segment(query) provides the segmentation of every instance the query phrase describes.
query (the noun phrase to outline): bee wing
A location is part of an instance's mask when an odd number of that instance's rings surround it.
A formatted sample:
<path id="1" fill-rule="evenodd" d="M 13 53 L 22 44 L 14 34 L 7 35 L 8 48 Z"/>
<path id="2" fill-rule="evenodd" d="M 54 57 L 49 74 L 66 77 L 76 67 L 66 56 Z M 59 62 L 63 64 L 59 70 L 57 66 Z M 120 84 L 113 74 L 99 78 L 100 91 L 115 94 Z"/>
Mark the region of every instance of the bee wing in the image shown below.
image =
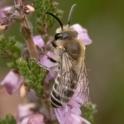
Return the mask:
<path id="1" fill-rule="evenodd" d="M 78 76 L 78 82 L 77 80 L 78 84 L 77 85 L 78 95 L 83 96 L 84 101 L 87 102 L 88 101 L 89 93 L 89 86 L 88 88 L 89 81 L 87 77 L 87 73 L 86 66 L 83 61 L 82 66 L 80 72 Z"/>
<path id="2" fill-rule="evenodd" d="M 70 96 L 73 95 L 68 93 L 72 92 L 70 93 L 74 93 L 75 85 L 76 87 L 78 78 L 74 70 L 73 70 L 71 58 L 69 56 L 65 51 L 61 56 L 60 65 L 60 83 L 59 87 L 60 95 L 66 97 L 66 96 L 69 97 L 69 94 Z M 67 92 L 66 92 L 67 90 L 71 92 Z"/>
<path id="3" fill-rule="evenodd" d="M 81 67 L 78 74 L 74 71 L 74 68 L 72 64 L 72 61 L 69 55 L 67 54 L 69 53 L 64 52 L 61 56 L 60 64 L 60 68 L 59 83 L 60 81 L 58 89 L 61 96 L 61 98 L 66 97 L 72 97 L 73 94 L 76 94 L 76 96 L 80 96 L 84 98 L 83 99 L 84 101 L 88 101 L 89 90 L 88 87 L 88 81 L 86 67 L 84 64 L 84 61 L 82 62 Z M 70 93 L 65 91 L 67 91 L 66 88 L 70 91 L 72 90 L 72 94 L 68 94 Z M 63 101 L 62 99 L 60 100 Z"/>
<path id="4" fill-rule="evenodd" d="M 72 65 L 72 61 L 69 55 L 65 52 L 66 53 L 63 53 L 61 57 L 60 72 L 61 73 L 60 76 L 61 76 L 60 81 L 61 82 L 60 85 L 60 90 L 59 88 L 61 95 L 64 95 L 65 96 L 64 92 L 66 87 L 71 90 L 71 89 L 73 90 L 77 90 L 75 91 L 78 96 L 81 95 L 79 96 L 83 96 L 85 102 L 86 100 L 87 102 L 89 94 L 88 81 L 89 83 L 87 76 L 87 72 L 86 67 L 83 60 L 83 63 L 82 61 L 81 67 L 78 74 L 74 71 L 74 67 Z"/>

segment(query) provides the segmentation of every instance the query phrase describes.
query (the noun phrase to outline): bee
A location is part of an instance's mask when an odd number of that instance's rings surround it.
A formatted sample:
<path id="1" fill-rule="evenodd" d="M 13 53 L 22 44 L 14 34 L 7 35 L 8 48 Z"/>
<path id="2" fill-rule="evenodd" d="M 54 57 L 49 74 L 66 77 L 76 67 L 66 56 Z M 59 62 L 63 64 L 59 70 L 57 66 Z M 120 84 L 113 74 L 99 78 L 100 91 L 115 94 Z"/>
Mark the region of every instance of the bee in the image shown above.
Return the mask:
<path id="1" fill-rule="evenodd" d="M 63 106 L 67 104 L 76 92 L 76 89 L 80 89 L 78 90 L 78 94 L 88 94 L 88 83 L 86 71 L 85 62 L 84 63 L 85 57 L 85 46 L 82 42 L 82 41 L 77 38 L 78 34 L 70 25 L 70 18 L 73 10 L 75 6 L 75 3 L 71 8 L 69 13 L 68 20 L 68 24 L 64 26 L 63 25 L 59 18 L 53 14 L 49 12 L 46 13 L 50 15 L 53 17 L 59 22 L 60 26 L 61 27 L 56 30 L 56 33 L 52 42 L 54 49 L 58 53 L 59 57 L 58 61 L 58 70 L 59 70 L 54 82 L 51 93 L 51 103 L 54 108 L 58 108 Z"/>

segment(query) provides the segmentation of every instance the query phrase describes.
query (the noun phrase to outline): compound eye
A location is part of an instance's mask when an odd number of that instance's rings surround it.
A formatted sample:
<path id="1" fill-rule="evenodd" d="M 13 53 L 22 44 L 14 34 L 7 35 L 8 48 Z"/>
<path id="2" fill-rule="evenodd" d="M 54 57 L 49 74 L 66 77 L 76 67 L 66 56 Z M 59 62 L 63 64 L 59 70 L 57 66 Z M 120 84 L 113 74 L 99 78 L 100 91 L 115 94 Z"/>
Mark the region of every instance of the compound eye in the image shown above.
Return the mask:
<path id="1" fill-rule="evenodd" d="M 55 33 L 55 40 L 62 39 L 62 37 L 63 37 L 61 33 L 57 33 L 56 35 Z"/>
<path id="2" fill-rule="evenodd" d="M 70 37 L 70 36 L 67 32 L 63 32 L 63 39 L 69 39 Z"/>

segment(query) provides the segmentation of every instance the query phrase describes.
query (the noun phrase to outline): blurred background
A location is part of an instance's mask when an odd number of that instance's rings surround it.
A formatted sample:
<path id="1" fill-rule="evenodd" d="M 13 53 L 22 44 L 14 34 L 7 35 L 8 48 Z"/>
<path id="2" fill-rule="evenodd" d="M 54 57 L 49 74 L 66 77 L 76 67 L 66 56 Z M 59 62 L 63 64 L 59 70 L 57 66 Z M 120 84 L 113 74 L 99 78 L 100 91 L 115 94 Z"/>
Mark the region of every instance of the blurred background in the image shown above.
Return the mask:
<path id="1" fill-rule="evenodd" d="M 77 5 L 73 14 L 72 21 L 72 23 L 79 23 L 87 29 L 92 40 L 93 40 L 93 44 L 87 47 L 86 56 L 86 61 L 88 72 L 90 83 L 90 95 L 92 102 L 96 104 L 97 108 L 97 112 L 95 115 L 95 124 L 123 124 L 124 122 L 124 13 L 124 1 L 122 0 L 112 1 L 114 0 L 66 0 L 60 1 L 60 7 L 64 10 L 64 21 L 66 24 L 66 19 L 70 8 L 73 3 L 76 3 Z M 15 106 L 17 105 L 17 101 L 19 101 L 19 100 L 16 93 L 14 96 L 7 96 L 7 95 L 5 91 L 2 88 L 0 91 L 0 114 L 1 116 L 5 114 L 7 112 L 15 112 Z M 0 80 L 1 80 L 7 71 L 5 67 L 4 68 L 5 64 L 1 59 L 0 62 Z M 5 107 L 5 102 L 7 105 L 7 107 Z M 3 94 L 6 94 L 6 96 L 3 96 Z M 9 101 L 10 107 L 8 104 Z M 4 109 L 6 108 L 7 110 Z M 1 3 L 2 0 L 0 2 Z"/>

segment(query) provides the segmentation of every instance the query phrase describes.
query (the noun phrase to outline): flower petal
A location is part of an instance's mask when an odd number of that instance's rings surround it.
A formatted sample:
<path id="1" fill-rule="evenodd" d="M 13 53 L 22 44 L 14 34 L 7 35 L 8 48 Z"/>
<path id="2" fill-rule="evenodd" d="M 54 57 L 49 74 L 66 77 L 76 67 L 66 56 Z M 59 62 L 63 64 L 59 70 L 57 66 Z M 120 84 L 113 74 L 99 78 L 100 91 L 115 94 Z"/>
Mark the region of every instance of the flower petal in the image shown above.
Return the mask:
<path id="1" fill-rule="evenodd" d="M 28 124 L 29 117 L 25 117 L 21 122 L 17 122 L 17 124 Z"/>
<path id="2" fill-rule="evenodd" d="M 55 109 L 55 113 L 57 118 L 59 122 L 59 124 L 91 124 L 91 123 L 79 115 L 78 116 L 79 112 L 78 114 L 71 112 L 71 108 L 65 108 L 67 109 L 63 108 L 65 109 L 60 108 L 62 109 L 59 108 L 57 109 Z"/>
<path id="3" fill-rule="evenodd" d="M 45 124 L 44 120 L 44 116 L 42 114 L 36 113 L 38 114 L 34 114 L 30 116 L 27 124 Z"/>
<path id="4" fill-rule="evenodd" d="M 0 23 L 1 27 L 3 25 L 8 25 L 9 23 L 9 21 L 7 17 L 3 11 L 0 11 Z"/>
<path id="5" fill-rule="evenodd" d="M 88 34 L 87 30 L 80 25 L 79 24 L 75 24 L 71 26 L 71 28 L 78 32 L 78 39 L 82 41 L 84 41 L 82 42 L 86 45 L 90 45 L 92 42 L 92 41 Z"/>
<path id="6" fill-rule="evenodd" d="M 53 67 L 57 66 L 57 63 L 53 62 L 49 59 L 50 58 L 48 57 L 53 58 L 53 56 L 54 56 L 52 52 L 47 52 L 46 55 L 41 56 L 40 60 L 40 64 L 48 69 L 48 70 Z M 50 55 L 51 55 L 51 56 L 50 57 Z"/>
<path id="7" fill-rule="evenodd" d="M 36 107 L 35 106 L 33 103 L 29 103 L 27 104 L 23 104 L 25 105 L 20 104 L 18 107 L 17 114 L 17 116 L 19 120 L 25 117 L 29 116 L 33 114 L 33 110 L 32 112 L 31 109 Z"/>
<path id="8" fill-rule="evenodd" d="M 33 38 L 35 45 L 39 47 L 40 48 L 44 47 L 45 43 L 44 45 L 44 41 L 40 35 L 35 35 L 37 36 L 33 36 Z"/>
<path id="9" fill-rule="evenodd" d="M 33 109 L 37 106 L 33 103 L 29 103 L 27 104 L 20 104 L 18 107 L 17 116 L 17 120 L 18 124 L 45 124 L 44 121 L 44 117 L 41 113 L 37 112 L 34 112 Z"/>
<path id="10" fill-rule="evenodd" d="M 40 63 L 42 66 L 43 67 L 49 71 L 47 75 L 46 74 L 45 82 L 48 83 L 50 82 L 48 81 L 55 79 L 56 75 L 57 77 L 58 67 L 58 63 L 56 61 L 57 57 L 56 54 L 52 53 L 54 52 L 49 52 L 49 51 L 44 55 L 42 55 L 40 59 Z"/>
<path id="11" fill-rule="evenodd" d="M 46 77 L 45 80 L 46 83 L 49 83 L 50 80 L 54 80 L 57 75 L 57 68 L 58 70 L 57 66 L 55 67 L 53 67 L 49 69 L 49 72 Z"/>
<path id="12" fill-rule="evenodd" d="M 13 6 L 7 6 L 3 8 L 0 10 L 6 13 L 6 14 L 10 13 L 13 8 Z"/>
<path id="13" fill-rule="evenodd" d="M 80 116 L 74 115 L 76 114 L 71 114 L 71 118 L 73 118 L 73 121 L 70 119 L 72 123 L 73 124 L 91 124 L 91 123 L 82 117 Z"/>
<path id="14" fill-rule="evenodd" d="M 11 94 L 17 91 L 17 90 L 21 85 L 23 83 L 23 79 L 21 75 L 15 70 L 11 70 L 6 76 L 1 83 L 1 85 L 5 86 L 6 89 L 9 94 Z"/>
<path id="15" fill-rule="evenodd" d="M 0 25 L 8 25 L 10 23 L 9 16 L 7 16 L 11 13 L 9 12 L 12 12 L 12 6 L 7 6 L 1 9 L 0 10 Z"/>

